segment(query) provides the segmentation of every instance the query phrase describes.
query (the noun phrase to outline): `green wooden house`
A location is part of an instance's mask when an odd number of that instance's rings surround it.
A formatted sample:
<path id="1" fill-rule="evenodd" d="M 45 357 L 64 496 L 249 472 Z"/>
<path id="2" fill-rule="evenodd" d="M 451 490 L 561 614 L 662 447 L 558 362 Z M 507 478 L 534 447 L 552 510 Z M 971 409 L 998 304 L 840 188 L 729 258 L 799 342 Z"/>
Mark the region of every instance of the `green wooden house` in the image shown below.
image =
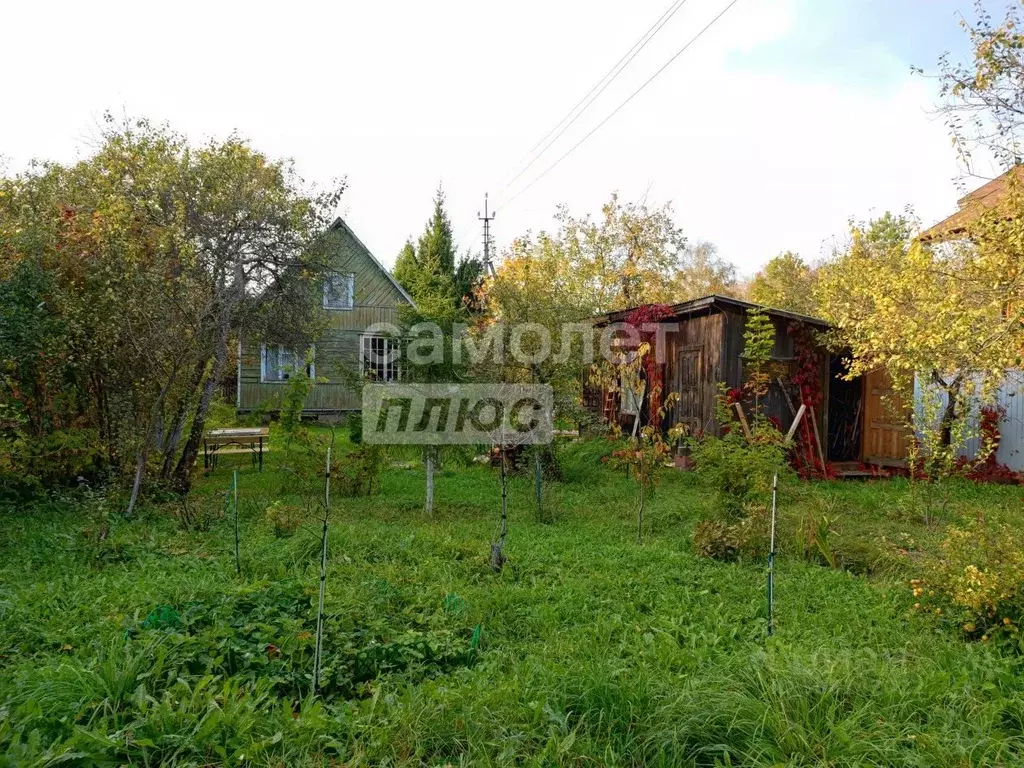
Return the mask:
<path id="1" fill-rule="evenodd" d="M 382 323 L 398 324 L 400 307 L 413 304 L 411 297 L 359 239 L 342 219 L 338 218 L 330 228 L 333 270 L 324 285 L 323 306 L 328 316 L 328 329 L 312 344 L 313 362 L 309 373 L 320 382 L 312 389 L 305 402 L 304 411 L 310 414 L 336 414 L 361 410 L 360 393 L 352 382 L 367 378 L 390 382 L 398 377 L 397 355 L 389 355 L 397 341 L 384 334 L 375 333 L 374 325 Z M 278 345 L 246 340 L 239 345 L 237 372 L 237 409 L 244 412 L 262 406 L 276 411 L 288 381 L 298 366 L 304 364 L 306 351 L 286 349 Z"/>

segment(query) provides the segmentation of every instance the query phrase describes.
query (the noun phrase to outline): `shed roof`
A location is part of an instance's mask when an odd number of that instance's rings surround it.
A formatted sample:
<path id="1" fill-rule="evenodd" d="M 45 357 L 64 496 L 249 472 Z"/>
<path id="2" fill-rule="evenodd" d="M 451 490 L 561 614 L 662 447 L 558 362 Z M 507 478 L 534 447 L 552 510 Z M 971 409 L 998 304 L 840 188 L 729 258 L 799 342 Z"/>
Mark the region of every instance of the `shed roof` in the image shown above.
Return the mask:
<path id="1" fill-rule="evenodd" d="M 745 312 L 754 310 L 761 311 L 771 316 L 802 322 L 822 328 L 829 328 L 830 324 L 825 320 L 734 298 L 715 294 L 675 304 L 669 307 L 675 317 L 694 314 L 714 308 L 738 310 Z M 616 311 L 599 316 L 597 324 L 600 325 L 624 321 L 628 315 L 636 309 L 635 307 Z"/>

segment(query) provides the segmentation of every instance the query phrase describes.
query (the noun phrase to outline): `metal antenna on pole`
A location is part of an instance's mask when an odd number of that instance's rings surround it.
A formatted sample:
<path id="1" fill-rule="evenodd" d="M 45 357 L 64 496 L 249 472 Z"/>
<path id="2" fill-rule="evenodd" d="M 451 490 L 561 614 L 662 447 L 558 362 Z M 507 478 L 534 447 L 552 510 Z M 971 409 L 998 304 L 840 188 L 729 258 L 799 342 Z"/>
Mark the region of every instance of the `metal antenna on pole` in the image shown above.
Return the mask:
<path id="1" fill-rule="evenodd" d="M 493 277 L 495 274 L 491 253 L 492 241 L 490 231 L 490 222 L 496 218 L 496 214 L 488 212 L 488 196 L 485 192 L 485 202 L 483 216 L 478 212 L 478 219 L 483 221 L 483 268 L 485 273 Z"/>

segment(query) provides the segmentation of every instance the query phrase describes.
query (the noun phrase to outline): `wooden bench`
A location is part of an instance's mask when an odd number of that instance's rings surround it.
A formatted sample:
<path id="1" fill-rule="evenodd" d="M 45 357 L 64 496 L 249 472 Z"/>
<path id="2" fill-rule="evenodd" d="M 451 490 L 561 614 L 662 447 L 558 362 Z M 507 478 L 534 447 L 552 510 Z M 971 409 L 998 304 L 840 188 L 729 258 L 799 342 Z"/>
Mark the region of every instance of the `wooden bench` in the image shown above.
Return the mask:
<path id="1" fill-rule="evenodd" d="M 263 455 L 269 441 L 269 427 L 260 428 L 227 428 L 210 430 L 205 433 L 203 445 L 204 457 L 204 468 L 208 470 L 216 468 L 218 455 L 248 453 L 252 458 L 252 463 L 262 471 L 263 465 Z"/>

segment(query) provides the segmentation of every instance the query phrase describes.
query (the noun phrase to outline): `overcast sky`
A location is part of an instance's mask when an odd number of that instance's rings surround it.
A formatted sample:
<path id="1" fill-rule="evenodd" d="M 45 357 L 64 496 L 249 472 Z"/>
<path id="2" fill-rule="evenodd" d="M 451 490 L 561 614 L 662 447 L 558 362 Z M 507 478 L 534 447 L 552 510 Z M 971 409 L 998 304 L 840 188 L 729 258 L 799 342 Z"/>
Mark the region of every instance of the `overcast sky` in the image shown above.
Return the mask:
<path id="1" fill-rule="evenodd" d="M 12 3 L 3 11 L 6 116 L 0 122 L 0 152 L 15 171 L 34 157 L 71 160 L 87 151 L 86 141 L 105 109 L 162 120 L 198 139 L 238 131 L 269 155 L 294 157 L 301 174 L 312 180 L 349 179 L 341 213 L 378 258 L 390 266 L 407 236 L 420 234 L 438 184 L 443 184 L 459 245 L 479 249 L 478 209 L 487 190 L 499 211 L 493 230 L 500 248 L 525 231 L 548 228 L 557 203 L 577 213 L 596 211 L 614 189 L 624 198 L 674 203 L 677 221 L 690 238 L 710 240 L 748 275 L 776 253 L 789 248 L 813 260 L 845 233 L 847 221 L 913 205 L 926 226 L 955 209 L 957 166 L 945 126 L 934 114 L 935 82 L 910 74 L 911 64 L 933 69 L 943 50 L 962 57 L 968 49 L 956 15 L 971 12 L 969 0 L 741 0 L 646 89 L 555 169 L 514 200 L 509 200 L 587 133 L 727 5 L 728 0 L 689 0 L 572 128 L 509 189 L 502 189 L 524 164 L 523 157 L 670 6 L 670 0 L 521 0 L 511 3 L 459 0 L 313 3 L 207 2 L 136 3 Z M 1006 4 L 992 0 L 997 18 Z"/>

